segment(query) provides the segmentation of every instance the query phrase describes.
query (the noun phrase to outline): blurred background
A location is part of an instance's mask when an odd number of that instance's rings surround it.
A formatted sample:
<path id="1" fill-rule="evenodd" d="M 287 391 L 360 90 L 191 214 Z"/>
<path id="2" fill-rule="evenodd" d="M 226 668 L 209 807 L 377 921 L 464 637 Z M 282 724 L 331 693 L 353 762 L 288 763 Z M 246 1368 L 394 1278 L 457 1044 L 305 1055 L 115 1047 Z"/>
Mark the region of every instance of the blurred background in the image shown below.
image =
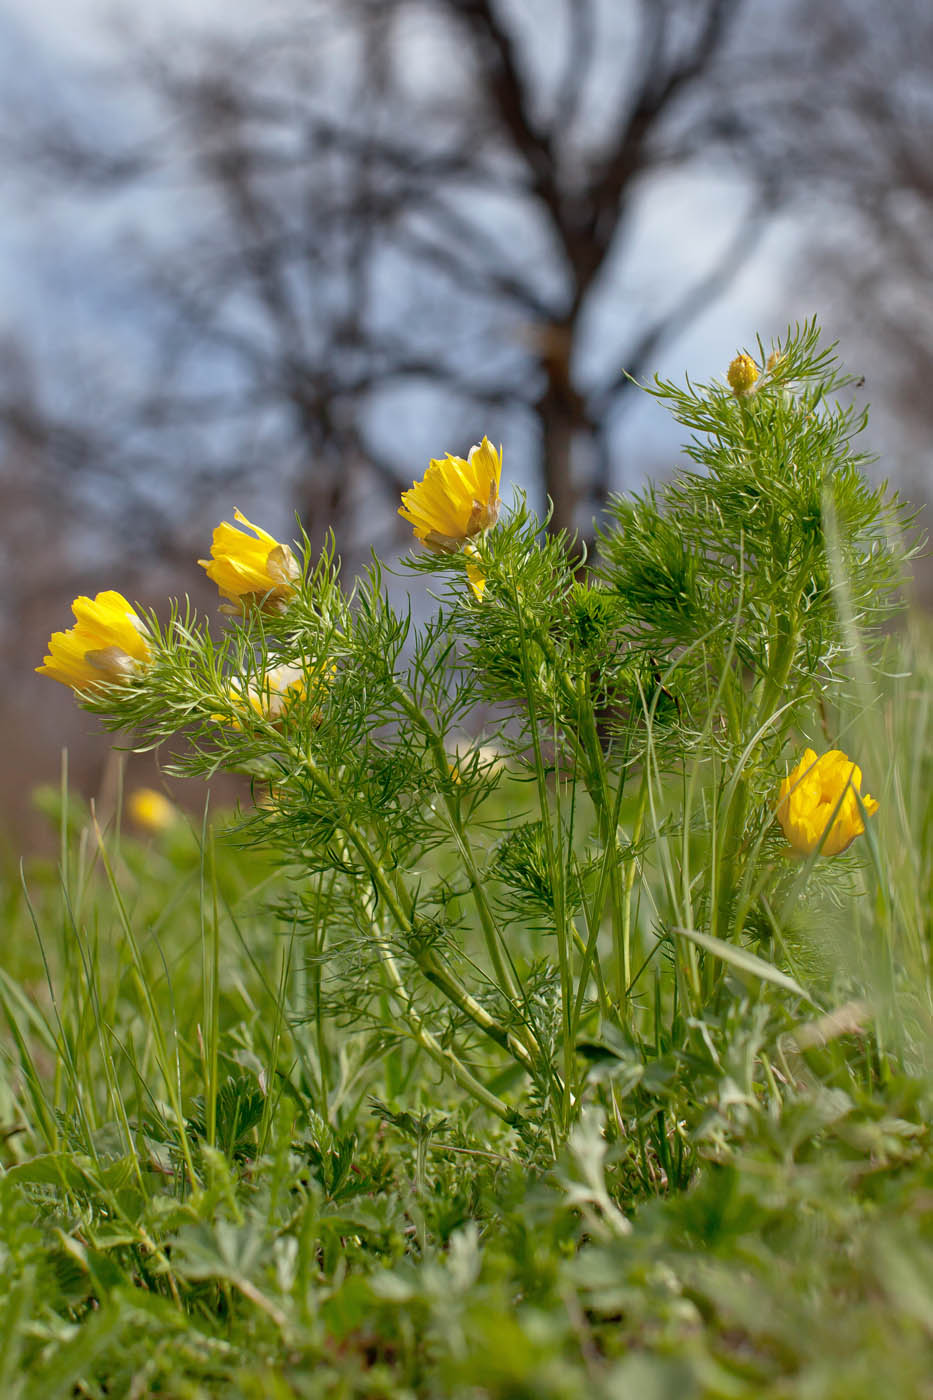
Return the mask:
<path id="1" fill-rule="evenodd" d="M 213 612 L 217 594 L 195 563 L 235 504 L 274 533 L 291 539 L 296 510 L 314 540 L 332 525 L 349 573 L 375 549 L 389 558 L 408 545 L 397 495 L 447 450 L 462 454 L 485 433 L 505 448 L 504 483 L 554 501 L 554 523 L 590 537 L 607 495 L 672 470 L 678 431 L 629 378 L 721 376 L 735 352 L 816 313 L 863 386 L 878 469 L 919 505 L 933 493 L 933 9 L 928 0 L 806 0 L 163 0 L 147 14 L 128 0 L 6 0 L 0 12 L 0 529 L 0 727 L 0 827 L 17 850 L 33 839 L 28 794 L 36 782 L 56 781 L 65 744 L 74 786 L 90 796 L 115 783 L 110 744 L 64 688 L 34 674 L 51 630 L 70 625 L 72 597 L 112 586 L 147 605 L 184 592 Z M 138 762 L 139 781 L 160 784 L 152 759 Z"/>

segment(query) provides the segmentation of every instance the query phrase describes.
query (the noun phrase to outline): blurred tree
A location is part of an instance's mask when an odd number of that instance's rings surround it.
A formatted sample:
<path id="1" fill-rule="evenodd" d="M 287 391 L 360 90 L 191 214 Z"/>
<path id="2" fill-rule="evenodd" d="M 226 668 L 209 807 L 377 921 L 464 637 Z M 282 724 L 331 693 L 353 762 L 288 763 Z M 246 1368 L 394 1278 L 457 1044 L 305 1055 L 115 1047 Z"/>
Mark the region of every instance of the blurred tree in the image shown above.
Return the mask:
<path id="1" fill-rule="evenodd" d="M 612 483 L 612 428 L 633 376 L 652 369 L 660 347 L 709 306 L 751 254 L 773 203 L 773 187 L 752 162 L 741 163 L 742 190 L 723 207 L 724 234 L 706 256 L 689 258 L 689 280 L 662 272 L 657 306 L 630 307 L 632 241 L 649 202 L 685 172 L 738 171 L 736 122 L 723 120 L 725 93 L 755 28 L 739 29 L 750 0 L 537 0 L 320 0 L 229 38 L 216 32 L 126 50 L 148 114 L 148 132 L 46 112 L 19 123 L 30 170 L 70 202 L 109 208 L 109 256 L 135 271 L 115 311 L 146 329 L 137 367 L 123 354 L 84 351 L 80 394 L 61 406 L 30 401 L 29 417 L 50 469 L 79 512 L 137 550 L 178 548 L 180 491 L 189 521 L 222 479 L 226 501 L 261 472 L 313 530 L 357 518 L 374 488 L 394 497 L 444 448 L 462 452 L 482 433 L 528 444 L 559 527 L 589 526 Z M 23 428 L 23 399 L 8 377 L 1 414 Z"/>
<path id="2" fill-rule="evenodd" d="M 831 306 L 834 333 L 842 337 L 850 361 L 868 374 L 873 439 L 883 454 L 885 471 L 895 473 L 909 494 L 933 500 L 933 474 L 928 443 L 933 422 L 933 196 L 933 7 L 928 0 L 905 0 L 881 10 L 869 0 L 837 0 L 818 9 L 795 0 L 785 38 L 774 54 L 771 120 L 760 125 L 756 158 L 808 198 L 800 208 L 806 234 L 801 280 L 804 296 Z"/>

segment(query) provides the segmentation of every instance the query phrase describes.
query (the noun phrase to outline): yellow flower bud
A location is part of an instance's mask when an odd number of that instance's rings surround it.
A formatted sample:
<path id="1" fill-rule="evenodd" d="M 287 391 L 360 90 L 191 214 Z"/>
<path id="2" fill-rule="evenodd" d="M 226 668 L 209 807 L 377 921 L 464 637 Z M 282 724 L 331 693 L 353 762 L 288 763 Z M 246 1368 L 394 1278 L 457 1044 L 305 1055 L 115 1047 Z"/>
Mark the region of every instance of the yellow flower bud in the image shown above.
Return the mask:
<path id="1" fill-rule="evenodd" d="M 737 396 L 742 396 L 750 392 L 759 379 L 759 370 L 755 361 L 750 355 L 742 353 L 736 356 L 729 366 L 727 373 L 727 381 Z"/>
<path id="2" fill-rule="evenodd" d="M 872 816 L 879 806 L 869 794 L 861 795 L 862 771 L 840 750 L 830 750 L 818 758 L 814 750 L 807 748 L 801 760 L 780 786 L 775 813 L 790 845 L 799 853 L 808 854 L 820 848 L 824 856 L 842 853 L 865 828 L 856 794 L 860 795 L 865 811 Z"/>
<path id="3" fill-rule="evenodd" d="M 766 364 L 766 370 L 770 373 L 784 361 L 785 357 L 782 351 L 774 350 L 768 357 Z"/>
<path id="4" fill-rule="evenodd" d="M 218 587 L 221 596 L 230 601 L 220 607 L 222 611 L 233 614 L 242 613 L 252 603 L 267 612 L 282 612 L 295 592 L 294 585 L 300 576 L 300 569 L 289 547 L 277 541 L 265 531 L 248 521 L 239 510 L 234 510 L 235 521 L 246 528 L 242 531 L 224 520 L 214 529 L 211 550 L 212 559 L 198 561 Z"/>
<path id="5" fill-rule="evenodd" d="M 402 494 L 402 505 L 397 512 L 414 527 L 414 535 L 429 549 L 444 553 L 454 553 L 461 549 L 475 557 L 476 549 L 468 543 L 473 537 L 496 524 L 501 506 L 499 495 L 502 455 L 485 436 L 481 443 L 472 448 L 467 459 L 448 455 L 444 461 L 432 459 L 423 480 Z M 467 567 L 469 582 L 477 598 L 482 598 L 486 581 L 478 565 L 471 563 Z"/>
<path id="6" fill-rule="evenodd" d="M 133 822 L 143 830 L 153 833 L 159 833 L 169 829 L 177 823 L 180 815 L 177 807 L 163 793 L 151 788 L 143 787 L 134 790 L 130 795 L 126 804 L 128 814 Z"/>
<path id="7" fill-rule="evenodd" d="M 98 593 L 93 600 L 85 596 L 75 599 L 71 607 L 76 620 L 75 626 L 66 631 L 53 633 L 49 642 L 49 653 L 37 671 L 77 690 L 90 690 L 105 684 L 131 681 L 146 667 L 151 655 L 150 636 L 142 621 L 127 600 L 115 590 Z"/>

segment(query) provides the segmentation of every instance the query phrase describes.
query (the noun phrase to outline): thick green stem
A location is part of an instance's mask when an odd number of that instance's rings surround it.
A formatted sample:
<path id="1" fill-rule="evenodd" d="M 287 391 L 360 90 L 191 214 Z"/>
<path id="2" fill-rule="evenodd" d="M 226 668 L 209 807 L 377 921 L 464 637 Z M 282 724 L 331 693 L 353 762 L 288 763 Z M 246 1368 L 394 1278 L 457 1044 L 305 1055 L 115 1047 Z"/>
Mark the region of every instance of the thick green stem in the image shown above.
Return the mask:
<path id="1" fill-rule="evenodd" d="M 422 710 L 393 678 L 392 689 L 406 714 L 428 739 L 441 785 L 442 796 L 461 858 L 468 877 L 487 948 L 500 991 L 518 1007 L 522 1004 L 522 996 L 514 975 L 503 954 L 507 950 L 492 913 L 462 819 L 458 804 L 447 790 L 450 776 L 448 759 L 441 737 L 430 723 Z M 526 1042 L 533 1055 L 538 1053 L 537 1042 L 529 1030 L 526 1034 Z"/>
<path id="2" fill-rule="evenodd" d="M 725 939 L 727 935 L 727 924 L 730 906 L 741 875 L 741 842 L 745 823 L 747 803 L 747 783 L 741 779 L 733 790 L 721 837 L 718 842 L 717 888 L 712 929 L 713 935 Z M 712 993 L 714 976 L 718 975 L 718 964 L 707 956 L 704 962 L 703 995 L 707 999 Z"/>
<path id="3" fill-rule="evenodd" d="M 754 722 L 754 731 L 760 729 L 767 721 L 781 700 L 785 690 L 796 652 L 797 638 L 796 611 L 789 613 L 783 613 L 778 616 L 774 642 L 769 659 L 770 664 Z"/>
<path id="4" fill-rule="evenodd" d="M 415 960 L 424 976 L 442 991 L 456 1005 L 487 1035 L 510 1053 L 522 1064 L 529 1073 L 533 1072 L 534 1064 L 528 1051 L 514 1033 L 501 1026 L 449 972 L 437 959 L 431 951 L 421 954 L 415 954 Z"/>

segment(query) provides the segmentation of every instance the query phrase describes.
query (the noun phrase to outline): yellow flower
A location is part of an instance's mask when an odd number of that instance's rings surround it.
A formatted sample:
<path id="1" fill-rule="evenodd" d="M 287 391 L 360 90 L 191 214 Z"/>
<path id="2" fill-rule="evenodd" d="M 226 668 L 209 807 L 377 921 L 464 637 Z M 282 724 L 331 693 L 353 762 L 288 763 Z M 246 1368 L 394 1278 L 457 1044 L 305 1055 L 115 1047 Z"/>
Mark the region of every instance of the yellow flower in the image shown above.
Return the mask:
<path id="1" fill-rule="evenodd" d="M 134 823 L 144 830 L 154 833 L 165 831 L 175 825 L 179 819 L 179 810 L 162 792 L 146 787 L 135 789 L 127 800 L 127 812 Z"/>
<path id="2" fill-rule="evenodd" d="M 453 554 L 461 549 L 475 557 L 477 552 L 470 542 L 474 536 L 496 524 L 501 504 L 499 490 L 502 460 L 501 449 L 497 452 L 485 436 L 482 442 L 472 448 L 466 460 L 449 454 L 444 461 L 432 459 L 423 480 L 402 494 L 402 505 L 397 512 L 413 526 L 415 537 L 433 551 Z M 476 597 L 481 598 L 486 587 L 481 567 L 468 562 L 467 574 Z"/>
<path id="3" fill-rule="evenodd" d="M 856 794 L 860 795 L 865 811 L 871 816 L 878 808 L 878 802 L 867 794 L 861 796 L 862 771 L 840 750 L 829 750 L 818 758 L 814 750 L 807 748 L 798 764 L 780 785 L 776 814 L 788 841 L 796 851 L 807 855 L 820 847 L 823 855 L 841 854 L 865 828 Z"/>
<path id="4" fill-rule="evenodd" d="M 71 607 L 76 620 L 75 626 L 66 631 L 52 633 L 49 644 L 49 653 L 37 671 L 77 690 L 93 689 L 103 683 L 129 682 L 148 663 L 151 653 L 149 635 L 143 623 L 127 600 L 117 591 L 106 591 L 98 594 L 93 600 L 85 596 L 75 599 Z"/>
<path id="5" fill-rule="evenodd" d="M 283 717 L 296 699 L 302 699 L 307 693 L 305 676 L 301 668 L 282 663 L 266 672 L 259 686 L 248 687 L 244 693 L 244 697 L 255 713 L 261 717 L 274 721 Z"/>
<path id="6" fill-rule="evenodd" d="M 245 703 L 260 717 L 273 723 L 284 718 L 296 700 L 305 699 L 309 694 L 309 677 L 302 668 L 288 664 L 282 664 L 267 670 L 260 683 L 230 693 L 234 704 L 239 708 Z M 319 693 L 336 675 L 336 665 L 331 662 L 315 669 L 311 683 L 311 694 Z M 320 724 L 323 717 L 321 709 L 315 709 L 309 717 L 310 723 L 316 726 Z M 226 716 L 214 715 L 215 720 L 232 724 L 233 729 L 241 729 L 239 722 Z"/>
<path id="7" fill-rule="evenodd" d="M 283 611 L 294 592 L 294 585 L 300 575 L 300 569 L 289 547 L 277 541 L 265 531 L 248 521 L 239 510 L 234 510 L 234 519 L 246 530 L 240 530 L 226 521 L 221 522 L 213 532 L 211 551 L 212 559 L 198 561 L 218 587 L 221 596 L 231 600 L 220 609 L 231 614 L 243 612 L 248 604 L 253 603 L 269 613 Z"/>
<path id="8" fill-rule="evenodd" d="M 750 355 L 742 353 L 736 356 L 730 364 L 727 373 L 727 381 L 737 396 L 742 396 L 750 392 L 759 378 L 759 369 L 754 359 Z"/>

